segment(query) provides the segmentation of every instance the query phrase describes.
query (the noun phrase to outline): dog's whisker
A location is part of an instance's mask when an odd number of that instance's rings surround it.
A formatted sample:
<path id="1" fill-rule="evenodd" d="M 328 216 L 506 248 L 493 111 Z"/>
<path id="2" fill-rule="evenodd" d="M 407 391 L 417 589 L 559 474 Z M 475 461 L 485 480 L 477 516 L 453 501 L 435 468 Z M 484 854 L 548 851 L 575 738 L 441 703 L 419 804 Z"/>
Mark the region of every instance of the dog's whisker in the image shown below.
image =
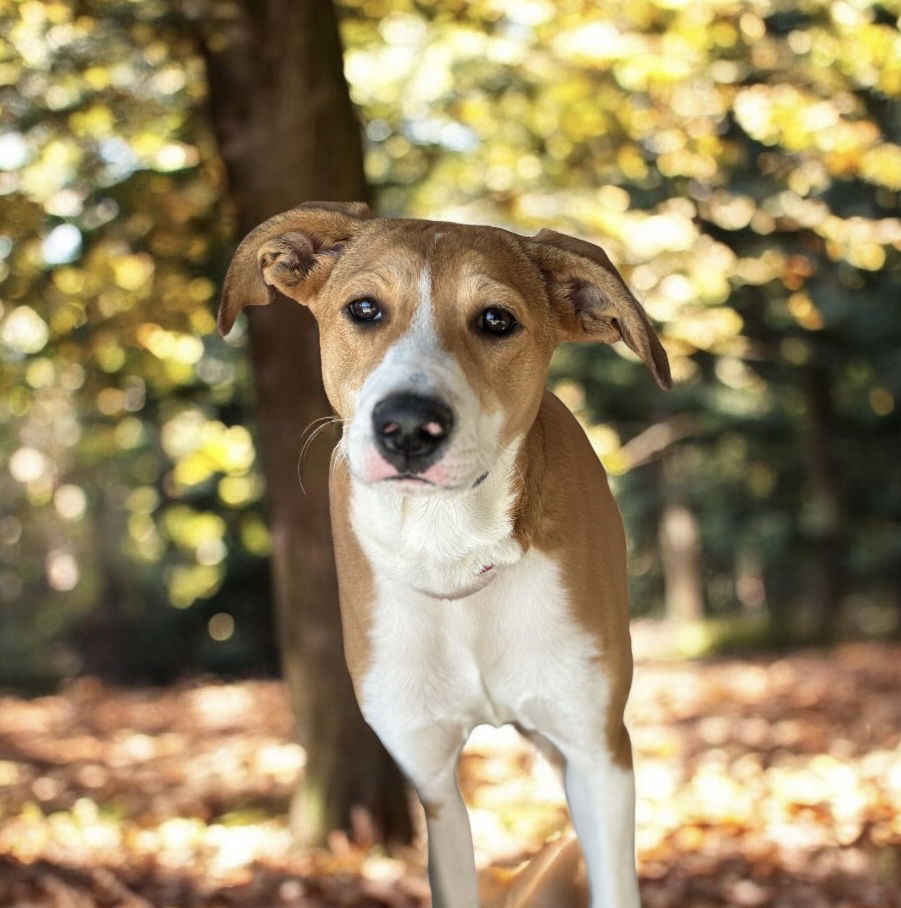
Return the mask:
<path id="1" fill-rule="evenodd" d="M 328 424 L 340 419 L 341 418 L 334 415 L 327 415 L 315 418 L 301 431 L 300 440 L 302 444 L 310 433 L 314 433 L 322 424 Z"/>
<path id="2" fill-rule="evenodd" d="M 330 477 L 335 470 L 341 465 L 349 466 L 349 458 L 347 449 L 342 435 L 342 438 L 333 450 L 329 470 Z"/>
<path id="3" fill-rule="evenodd" d="M 331 415 L 318 418 L 310 423 L 301 435 L 302 443 L 298 458 L 296 471 L 299 485 L 303 494 L 307 494 L 303 478 L 303 468 L 306 456 L 317 437 L 333 425 L 346 423 L 343 419 L 337 416 Z"/>

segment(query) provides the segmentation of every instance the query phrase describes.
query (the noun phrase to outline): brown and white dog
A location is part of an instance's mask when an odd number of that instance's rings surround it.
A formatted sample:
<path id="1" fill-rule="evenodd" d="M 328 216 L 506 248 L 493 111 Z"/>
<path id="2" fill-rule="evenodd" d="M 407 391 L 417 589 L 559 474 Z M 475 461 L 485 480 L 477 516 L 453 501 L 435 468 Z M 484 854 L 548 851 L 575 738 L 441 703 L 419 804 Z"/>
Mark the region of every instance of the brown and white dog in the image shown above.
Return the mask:
<path id="1" fill-rule="evenodd" d="M 641 307 L 599 247 L 546 229 L 530 239 L 497 228 L 375 217 L 360 203 L 309 203 L 274 217 L 251 232 L 237 250 L 227 275 L 219 316 L 220 331 L 227 334 L 242 306 L 266 304 L 278 292 L 310 307 L 319 324 L 324 388 L 344 427 L 331 472 L 330 497 L 346 657 L 362 713 L 412 782 L 426 809 L 433 904 L 442 908 L 473 908 L 478 902 L 471 833 L 454 774 L 459 753 L 474 725 L 514 723 L 560 759 L 572 820 L 586 860 L 593 908 L 634 908 L 640 904 L 634 861 L 634 789 L 630 742 L 622 720 L 632 675 L 623 526 L 602 467 L 575 418 L 544 386 L 552 351 L 561 341 L 624 341 L 646 364 L 662 387 L 671 386 L 668 360 Z"/>

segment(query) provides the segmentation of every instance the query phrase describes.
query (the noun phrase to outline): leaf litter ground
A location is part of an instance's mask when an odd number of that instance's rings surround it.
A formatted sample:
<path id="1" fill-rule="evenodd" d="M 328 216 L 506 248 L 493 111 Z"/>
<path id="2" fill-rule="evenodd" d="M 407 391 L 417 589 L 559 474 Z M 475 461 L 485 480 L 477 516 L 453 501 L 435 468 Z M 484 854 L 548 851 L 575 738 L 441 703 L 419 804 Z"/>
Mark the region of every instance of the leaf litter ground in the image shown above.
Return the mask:
<path id="1" fill-rule="evenodd" d="M 421 848 L 393 855 L 355 845 L 336 832 L 325 850 L 296 851 L 285 818 L 290 791 L 303 771 L 305 754 L 292 740 L 292 722 L 282 687 L 276 682 L 188 683 L 164 690 L 121 690 L 84 678 L 54 696 L 31 699 L 0 696 L 0 906 L 23 908 L 87 908 L 98 906 L 416 906 L 428 904 Z M 779 656 L 690 662 L 639 660 L 629 711 L 637 768 L 639 865 L 644 908 L 876 906 L 901 908 L 901 646 L 869 643 Z M 512 729 L 476 729 L 461 762 L 460 784 L 469 803 L 479 866 L 511 867 L 566 830 L 565 802 L 554 772 Z"/>

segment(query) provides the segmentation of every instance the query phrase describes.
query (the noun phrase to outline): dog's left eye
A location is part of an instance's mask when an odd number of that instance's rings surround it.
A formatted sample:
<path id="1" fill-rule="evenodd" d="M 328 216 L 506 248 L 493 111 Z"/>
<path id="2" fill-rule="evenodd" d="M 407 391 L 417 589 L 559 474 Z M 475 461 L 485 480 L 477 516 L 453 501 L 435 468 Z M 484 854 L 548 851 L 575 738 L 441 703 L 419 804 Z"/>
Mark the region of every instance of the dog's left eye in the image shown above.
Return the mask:
<path id="1" fill-rule="evenodd" d="M 483 332 L 496 336 L 506 335 L 516 328 L 519 324 L 513 314 L 504 308 L 492 307 L 484 310 L 480 315 L 477 321 L 477 327 Z"/>
<path id="2" fill-rule="evenodd" d="M 381 320 L 382 316 L 382 312 L 380 306 L 375 300 L 368 298 L 363 298 L 350 302 L 346 308 L 351 317 L 356 321 L 365 322 L 371 322 Z"/>

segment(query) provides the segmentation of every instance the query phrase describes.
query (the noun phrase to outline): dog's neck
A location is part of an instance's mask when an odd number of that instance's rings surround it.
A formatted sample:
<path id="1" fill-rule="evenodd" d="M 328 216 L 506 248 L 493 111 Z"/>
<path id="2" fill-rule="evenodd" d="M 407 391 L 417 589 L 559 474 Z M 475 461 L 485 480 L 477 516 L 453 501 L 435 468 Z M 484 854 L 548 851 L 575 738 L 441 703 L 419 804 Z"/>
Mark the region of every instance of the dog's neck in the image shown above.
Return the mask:
<path id="1" fill-rule="evenodd" d="M 488 585 L 499 570 L 518 561 L 524 549 L 516 537 L 516 517 L 520 510 L 524 485 L 519 461 L 523 444 L 520 438 L 502 452 L 487 476 L 472 488 L 462 492 L 415 495 L 402 493 L 387 483 L 367 484 L 350 477 L 352 525 L 378 576 L 438 598 L 455 599 L 468 595 Z"/>

